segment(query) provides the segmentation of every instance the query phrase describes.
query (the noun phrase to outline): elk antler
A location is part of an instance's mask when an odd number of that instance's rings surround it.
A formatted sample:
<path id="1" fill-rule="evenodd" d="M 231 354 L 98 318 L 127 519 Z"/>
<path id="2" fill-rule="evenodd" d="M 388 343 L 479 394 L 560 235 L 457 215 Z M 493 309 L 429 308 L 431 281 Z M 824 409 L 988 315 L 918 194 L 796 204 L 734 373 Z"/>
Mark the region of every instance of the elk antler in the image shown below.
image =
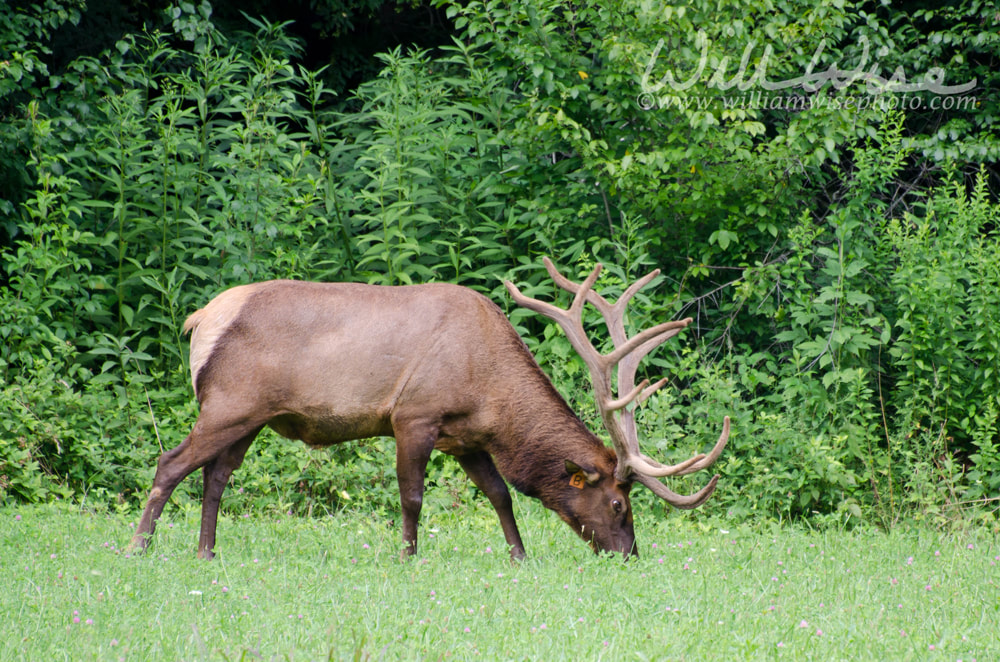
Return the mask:
<path id="1" fill-rule="evenodd" d="M 510 281 L 504 281 L 507 289 L 518 304 L 552 319 L 563 329 L 571 344 L 589 368 L 595 392 L 595 400 L 604 425 L 610 436 L 618 458 L 616 478 L 621 481 L 633 480 L 641 483 L 672 505 L 684 509 L 694 508 L 705 502 L 714 491 L 719 476 L 715 475 L 704 488 L 689 496 L 677 494 L 665 486 L 658 478 L 692 473 L 710 466 L 720 455 L 729 438 L 730 422 L 728 415 L 724 419 L 722 433 L 710 454 L 700 454 L 675 465 L 665 465 L 642 454 L 639 449 L 634 413 L 627 405 L 641 403 L 667 382 L 666 377 L 651 385 L 647 379 L 635 385 L 635 374 L 639 363 L 648 353 L 687 326 L 692 319 L 666 322 L 644 330 L 630 338 L 626 334 L 624 323 L 625 310 L 632 297 L 660 273 L 657 269 L 630 285 L 613 305 L 591 289 L 603 267 L 599 263 L 582 284 L 574 283 L 560 274 L 547 256 L 543 263 L 556 285 L 575 295 L 572 304 L 566 309 L 525 296 Z M 583 327 L 582 310 L 587 301 L 600 311 L 613 341 L 614 350 L 603 356 L 591 343 Z M 612 391 L 612 371 L 618 366 L 618 395 Z"/>

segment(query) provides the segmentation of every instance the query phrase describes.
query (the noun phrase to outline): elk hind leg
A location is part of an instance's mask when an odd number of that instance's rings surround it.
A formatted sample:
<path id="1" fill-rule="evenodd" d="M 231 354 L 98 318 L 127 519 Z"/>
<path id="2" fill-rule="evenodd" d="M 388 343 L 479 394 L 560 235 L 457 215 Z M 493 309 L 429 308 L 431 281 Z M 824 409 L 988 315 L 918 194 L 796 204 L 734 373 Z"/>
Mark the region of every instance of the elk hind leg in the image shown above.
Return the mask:
<path id="1" fill-rule="evenodd" d="M 198 550 L 198 558 L 209 559 L 214 558 L 218 513 L 223 493 L 231 475 L 242 463 L 247 450 L 260 429 L 244 437 L 224 451 L 218 456 L 203 466 L 203 479 L 204 483 L 201 526 Z"/>
<path id="2" fill-rule="evenodd" d="M 184 478 L 213 460 L 232 445 L 245 437 L 255 429 L 260 430 L 260 425 L 220 426 L 207 424 L 202 414 L 191 432 L 180 445 L 161 455 L 148 500 L 129 546 L 134 552 L 142 552 L 147 548 L 149 541 L 155 530 L 156 523 L 172 493 Z"/>

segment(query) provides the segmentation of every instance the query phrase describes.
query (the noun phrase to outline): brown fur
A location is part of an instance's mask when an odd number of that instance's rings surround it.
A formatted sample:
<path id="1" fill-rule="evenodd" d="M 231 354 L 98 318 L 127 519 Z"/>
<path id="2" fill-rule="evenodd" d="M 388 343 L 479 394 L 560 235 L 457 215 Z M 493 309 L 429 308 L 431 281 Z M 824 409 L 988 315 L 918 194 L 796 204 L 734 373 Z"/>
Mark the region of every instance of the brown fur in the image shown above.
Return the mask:
<path id="1" fill-rule="evenodd" d="M 132 543 L 143 549 L 167 498 L 182 478 L 202 466 L 206 483 L 199 554 L 210 558 L 214 546 L 217 511 L 223 488 L 257 433 L 266 425 L 284 436 L 320 446 L 376 435 L 392 435 L 397 439 L 397 470 L 403 514 L 404 555 L 414 553 L 425 468 L 432 449 L 453 455 L 496 508 L 513 557 L 525 555 L 503 479 L 555 511 L 596 549 L 632 553 L 634 543 L 628 488 L 614 481 L 615 455 L 579 421 L 546 377 L 497 305 L 469 289 L 446 284 L 399 287 L 271 281 L 229 289 L 189 317 L 184 328 L 192 331 L 191 359 L 192 381 L 202 409 L 195 427 L 182 444 L 161 457 L 150 498 Z M 570 485 L 567 461 L 599 476 L 582 489 Z"/>

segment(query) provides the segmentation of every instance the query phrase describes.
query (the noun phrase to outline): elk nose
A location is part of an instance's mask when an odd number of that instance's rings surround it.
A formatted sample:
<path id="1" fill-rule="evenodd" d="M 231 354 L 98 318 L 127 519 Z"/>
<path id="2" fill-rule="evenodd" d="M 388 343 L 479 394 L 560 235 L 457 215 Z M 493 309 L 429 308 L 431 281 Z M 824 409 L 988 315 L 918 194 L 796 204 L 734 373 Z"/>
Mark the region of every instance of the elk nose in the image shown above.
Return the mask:
<path id="1" fill-rule="evenodd" d="M 611 550 L 617 554 L 621 554 L 625 560 L 639 556 L 638 549 L 634 537 L 630 536 L 626 538 L 616 540 Z"/>

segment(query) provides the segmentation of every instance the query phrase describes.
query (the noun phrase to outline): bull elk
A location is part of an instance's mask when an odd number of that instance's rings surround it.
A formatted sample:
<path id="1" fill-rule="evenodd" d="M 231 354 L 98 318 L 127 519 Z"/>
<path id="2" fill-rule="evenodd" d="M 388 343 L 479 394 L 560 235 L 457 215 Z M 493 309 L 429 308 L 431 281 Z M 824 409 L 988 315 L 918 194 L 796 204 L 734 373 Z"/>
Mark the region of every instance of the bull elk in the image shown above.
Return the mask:
<path id="1" fill-rule="evenodd" d="M 668 467 L 640 453 L 632 404 L 643 401 L 667 381 L 635 383 L 635 371 L 642 357 L 685 327 L 691 319 L 663 323 L 628 338 L 623 321 L 628 301 L 658 274 L 657 270 L 631 285 L 614 305 L 591 289 L 602 268 L 599 264 L 581 285 L 568 281 L 547 258 L 544 263 L 554 282 L 575 295 L 568 310 L 524 296 L 510 281 L 505 283 L 516 303 L 557 321 L 590 370 L 599 413 L 615 447 L 612 451 L 584 426 L 548 380 L 498 306 L 473 290 L 443 283 L 392 287 L 362 284 L 271 281 L 235 287 L 220 294 L 186 320 L 184 329 L 191 332 L 191 375 L 201 410 L 193 430 L 179 446 L 161 455 L 149 498 L 130 545 L 137 551 L 144 550 L 167 500 L 182 479 L 202 467 L 204 486 L 198 557 L 214 556 L 218 510 L 223 490 L 257 434 L 267 425 L 281 435 L 317 447 L 378 435 L 396 438 L 396 466 L 403 521 L 403 557 L 415 554 L 426 467 L 433 449 L 452 455 L 495 508 L 513 559 L 525 557 L 506 482 L 554 511 L 596 551 L 636 554 L 629 490 L 637 481 L 677 508 L 697 508 L 715 491 L 718 475 L 693 496 L 672 493 L 657 477 L 688 474 L 709 466 L 720 454 L 729 436 L 729 417 L 713 450 Z M 609 354 L 601 355 L 589 341 L 582 324 L 583 306 L 589 302 L 602 313 L 615 347 Z M 618 367 L 618 394 L 612 390 L 612 372 Z"/>

